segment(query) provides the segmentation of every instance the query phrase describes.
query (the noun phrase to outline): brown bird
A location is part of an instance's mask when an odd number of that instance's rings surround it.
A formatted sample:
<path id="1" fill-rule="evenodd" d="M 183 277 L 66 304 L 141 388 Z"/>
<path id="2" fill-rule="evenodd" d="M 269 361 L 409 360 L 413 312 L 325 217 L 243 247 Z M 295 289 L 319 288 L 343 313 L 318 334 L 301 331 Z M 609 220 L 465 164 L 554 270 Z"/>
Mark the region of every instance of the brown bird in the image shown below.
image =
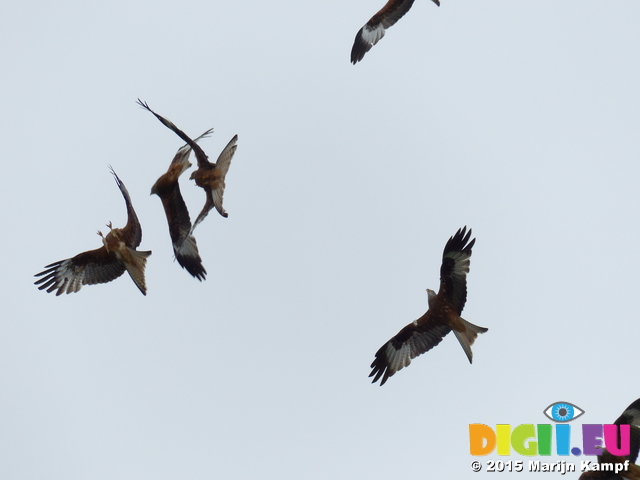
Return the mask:
<path id="1" fill-rule="evenodd" d="M 180 265 L 184 268 L 194 277 L 201 281 L 205 279 L 207 273 L 202 264 L 195 239 L 192 233 L 192 227 L 189 213 L 181 193 L 178 180 L 181 174 L 192 165 L 188 160 L 192 149 L 188 144 L 178 150 L 167 171 L 156 181 L 151 190 L 151 194 L 155 194 L 159 196 L 162 202 L 167 219 L 175 257 Z M 214 129 L 210 129 L 194 140 L 194 143 L 203 138 L 208 136 Z"/>
<path id="2" fill-rule="evenodd" d="M 378 350 L 371 365 L 372 371 L 370 377 L 374 376 L 373 384 L 382 377 L 380 385 L 384 384 L 388 378 L 404 367 L 408 366 L 413 358 L 428 351 L 440 343 L 444 336 L 453 330 L 468 358 L 472 363 L 472 353 L 471 348 L 478 334 L 489 330 L 470 323 L 460 316 L 467 299 L 466 275 L 469 271 L 470 259 L 475 239 L 470 241 L 471 229 L 467 232 L 465 226 L 449 239 L 444 248 L 442 265 L 440 271 L 440 288 L 438 293 L 427 289 L 429 308 L 423 316 L 408 325 Z"/>
<path id="3" fill-rule="evenodd" d="M 109 282 L 121 276 L 126 270 L 142 293 L 146 296 L 146 288 L 144 272 L 147 258 L 151 255 L 152 251 L 135 251 L 142 239 L 142 230 L 127 190 L 113 169 L 110 169 L 125 200 L 129 220 L 123 229 L 113 228 L 111 221 L 107 225 L 111 231 L 105 236 L 99 231 L 103 244 L 101 248 L 81 253 L 72 258 L 56 262 L 46 266 L 44 270 L 34 276 L 41 277 L 35 284 L 42 284 L 38 288 L 50 292 L 57 290 L 56 295 L 66 294 L 79 291 L 83 285 L 90 285 Z"/>
<path id="4" fill-rule="evenodd" d="M 235 135 L 223 150 L 215 164 L 208 161 L 208 157 L 201 148 L 182 131 L 175 126 L 172 122 L 156 113 L 144 102 L 138 99 L 138 104 L 153 114 L 158 120 L 184 140 L 194 150 L 198 164 L 198 168 L 189 178 L 195 180 L 196 184 L 204 189 L 206 193 L 206 201 L 204 206 L 193 225 L 192 230 L 206 217 L 211 209 L 215 207 L 218 212 L 224 217 L 229 217 L 223 206 L 223 197 L 225 186 L 225 179 L 232 159 L 237 147 L 236 143 L 239 137 Z"/>
<path id="5" fill-rule="evenodd" d="M 385 35 L 386 30 L 393 25 L 409 11 L 415 0 L 389 0 L 383 8 L 379 11 L 360 29 L 355 38 L 351 53 L 351 63 L 355 64 L 363 59 L 364 55 Z M 440 6 L 439 0 L 431 0 L 438 6 Z"/>
<path id="6" fill-rule="evenodd" d="M 640 480 L 640 468 L 636 463 L 640 448 L 640 398 L 632 403 L 614 423 L 616 425 L 630 425 L 630 451 L 629 455 L 624 457 L 614 456 L 605 449 L 601 455 L 598 455 L 598 464 L 605 466 L 623 464 L 628 461 L 628 469 L 621 471 L 616 475 L 614 471 L 606 470 L 586 471 L 580 476 L 580 480 L 616 480 L 624 478 L 631 480 Z M 618 429 L 618 435 L 617 444 L 620 445 L 620 432 Z"/>

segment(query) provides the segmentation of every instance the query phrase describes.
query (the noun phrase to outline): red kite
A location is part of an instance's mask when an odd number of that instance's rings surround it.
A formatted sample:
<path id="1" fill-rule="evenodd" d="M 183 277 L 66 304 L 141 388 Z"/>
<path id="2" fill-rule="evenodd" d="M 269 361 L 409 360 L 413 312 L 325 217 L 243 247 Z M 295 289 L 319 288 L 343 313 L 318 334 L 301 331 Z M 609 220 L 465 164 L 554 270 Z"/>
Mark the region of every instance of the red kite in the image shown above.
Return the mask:
<path id="1" fill-rule="evenodd" d="M 444 337 L 453 330 L 468 358 L 472 363 L 472 353 L 471 348 L 478 334 L 486 332 L 487 328 L 477 326 L 467 321 L 460 316 L 467 299 L 466 275 L 469 271 L 470 259 L 475 239 L 470 241 L 471 229 L 467 232 L 465 227 L 456 232 L 445 245 L 440 273 L 440 288 L 438 294 L 428 289 L 428 298 L 429 308 L 423 316 L 408 325 L 378 350 L 371 365 L 372 371 L 369 377 L 375 376 L 372 383 L 376 382 L 382 377 L 381 386 L 399 370 L 409 365 L 412 359 L 438 345 Z"/>
<path id="2" fill-rule="evenodd" d="M 142 293 L 146 296 L 146 287 L 144 274 L 147 258 L 151 255 L 152 251 L 135 251 L 142 239 L 142 230 L 127 190 L 113 169 L 110 169 L 125 200 L 129 220 L 123 229 L 113 228 L 111 221 L 107 225 L 111 231 L 105 236 L 99 231 L 103 244 L 101 248 L 80 253 L 72 258 L 56 262 L 46 266 L 44 271 L 34 275 L 41 278 L 35 282 L 40 290 L 46 289 L 49 293 L 55 290 L 57 296 L 65 292 L 70 293 L 79 291 L 83 285 L 90 285 L 109 282 L 121 276 L 126 270 Z"/>
<path id="3" fill-rule="evenodd" d="M 389 0 L 383 8 L 379 11 L 360 29 L 355 38 L 351 53 L 351 63 L 355 64 L 363 59 L 364 55 L 385 35 L 386 29 L 392 26 L 409 11 L 415 0 Z M 431 0 L 438 6 L 440 6 L 439 0 Z"/>
<path id="4" fill-rule="evenodd" d="M 225 186 L 225 179 L 232 159 L 237 147 L 236 143 L 239 137 L 235 135 L 223 150 L 215 164 L 210 163 L 207 156 L 201 148 L 182 131 L 175 126 L 172 122 L 157 114 L 144 102 L 138 99 L 138 104 L 153 114 L 158 120 L 184 140 L 193 150 L 196 156 L 198 164 L 198 168 L 189 178 L 195 180 L 196 184 L 204 189 L 206 193 L 206 201 L 204 206 L 197 218 L 193 226 L 192 230 L 205 218 L 213 207 L 225 218 L 229 216 L 222 206 Z"/>
<path id="5" fill-rule="evenodd" d="M 187 270 L 191 275 L 201 281 L 205 279 L 206 271 L 203 266 L 198 250 L 195 238 L 192 234 L 192 227 L 189 213 L 181 193 L 178 180 L 181 174 L 192 165 L 188 160 L 192 149 L 188 144 L 178 150 L 166 173 L 161 176 L 152 187 L 151 193 L 160 196 L 166 215 L 175 256 L 181 266 Z M 214 129 L 210 129 L 199 137 L 195 139 L 194 143 L 200 139 L 208 136 Z"/>
<path id="6" fill-rule="evenodd" d="M 195 222 L 194 226 L 200 223 L 214 206 L 221 216 L 225 217 L 229 217 L 222 204 L 225 185 L 225 179 L 237 147 L 238 135 L 233 137 L 220 154 L 215 164 L 210 163 L 206 156 L 196 155 L 199 168 L 191 174 L 190 179 L 193 179 L 197 185 L 204 189 L 206 193 L 206 202 L 201 212 Z"/>
<path id="7" fill-rule="evenodd" d="M 640 447 L 640 398 L 632 403 L 614 423 L 616 425 L 630 425 L 630 452 L 628 456 L 622 457 L 613 455 L 605 449 L 601 455 L 598 455 L 598 464 L 602 465 L 605 464 L 616 465 L 628 462 L 628 469 L 621 471 L 616 476 L 614 471 L 586 471 L 580 476 L 580 480 L 610 480 L 618 479 L 623 477 L 630 480 L 640 480 L 640 468 L 636 463 Z M 618 433 L 617 446 L 621 445 L 619 429 Z"/>

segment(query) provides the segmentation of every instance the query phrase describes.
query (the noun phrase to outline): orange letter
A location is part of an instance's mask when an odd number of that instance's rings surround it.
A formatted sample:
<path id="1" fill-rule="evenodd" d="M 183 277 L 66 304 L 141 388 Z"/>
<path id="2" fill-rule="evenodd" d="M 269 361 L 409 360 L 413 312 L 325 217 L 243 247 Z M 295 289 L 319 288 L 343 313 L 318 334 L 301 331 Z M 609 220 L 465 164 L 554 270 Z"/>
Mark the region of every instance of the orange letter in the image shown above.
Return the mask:
<path id="1" fill-rule="evenodd" d="M 470 450 L 470 454 L 476 456 L 483 456 L 492 453 L 496 445 L 496 435 L 492 428 L 483 424 L 469 424 Z"/>

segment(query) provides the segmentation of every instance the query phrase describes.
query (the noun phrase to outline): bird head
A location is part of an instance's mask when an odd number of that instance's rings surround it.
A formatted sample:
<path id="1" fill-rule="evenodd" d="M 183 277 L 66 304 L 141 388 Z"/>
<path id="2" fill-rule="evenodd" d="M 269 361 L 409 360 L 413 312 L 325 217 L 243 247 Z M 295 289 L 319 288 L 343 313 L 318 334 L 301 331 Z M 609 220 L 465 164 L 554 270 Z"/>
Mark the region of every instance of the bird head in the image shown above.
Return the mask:
<path id="1" fill-rule="evenodd" d="M 430 289 L 426 289 L 428 296 L 428 302 L 430 309 L 437 295 L 436 292 Z"/>

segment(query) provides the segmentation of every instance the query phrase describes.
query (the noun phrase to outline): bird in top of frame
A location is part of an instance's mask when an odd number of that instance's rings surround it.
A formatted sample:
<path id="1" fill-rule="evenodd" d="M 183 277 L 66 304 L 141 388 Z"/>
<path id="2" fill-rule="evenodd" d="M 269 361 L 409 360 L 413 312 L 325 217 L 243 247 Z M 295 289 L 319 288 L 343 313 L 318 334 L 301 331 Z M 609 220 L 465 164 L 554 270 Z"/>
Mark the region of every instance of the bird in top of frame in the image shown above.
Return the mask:
<path id="1" fill-rule="evenodd" d="M 380 11 L 379 11 L 357 32 L 351 52 L 351 63 L 355 64 L 363 59 L 365 54 L 385 35 L 387 29 L 392 26 L 409 11 L 415 0 L 389 0 Z M 438 6 L 440 6 L 440 0 L 431 0 Z"/>

